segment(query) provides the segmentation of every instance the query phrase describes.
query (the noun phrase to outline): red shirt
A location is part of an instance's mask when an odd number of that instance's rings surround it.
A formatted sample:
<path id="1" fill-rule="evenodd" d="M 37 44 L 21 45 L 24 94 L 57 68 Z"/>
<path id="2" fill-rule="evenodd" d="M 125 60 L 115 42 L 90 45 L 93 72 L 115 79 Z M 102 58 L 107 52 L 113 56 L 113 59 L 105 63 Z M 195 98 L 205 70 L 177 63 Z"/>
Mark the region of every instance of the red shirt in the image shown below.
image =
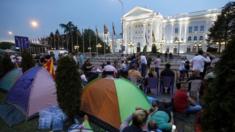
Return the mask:
<path id="1" fill-rule="evenodd" d="M 185 90 L 177 90 L 173 98 L 174 108 L 175 111 L 178 112 L 185 112 L 185 111 L 187 108 L 189 103 L 188 98 L 187 91 Z"/>

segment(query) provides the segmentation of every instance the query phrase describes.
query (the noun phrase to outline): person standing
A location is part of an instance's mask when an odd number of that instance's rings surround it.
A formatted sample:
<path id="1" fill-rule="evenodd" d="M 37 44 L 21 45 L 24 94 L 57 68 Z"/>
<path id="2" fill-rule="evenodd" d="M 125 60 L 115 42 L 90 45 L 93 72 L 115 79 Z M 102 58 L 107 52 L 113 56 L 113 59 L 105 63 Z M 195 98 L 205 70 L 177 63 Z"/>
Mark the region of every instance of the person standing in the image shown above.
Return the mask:
<path id="1" fill-rule="evenodd" d="M 200 71 L 201 76 L 202 78 L 204 77 L 203 70 L 204 72 L 204 67 L 205 63 L 209 63 L 211 61 L 209 56 L 207 54 L 203 54 L 203 52 L 204 51 L 200 50 L 198 51 L 198 55 L 196 55 L 196 56 L 192 58 L 191 62 L 192 66 L 192 70 L 195 71 Z"/>
<path id="2" fill-rule="evenodd" d="M 155 57 L 154 63 L 155 67 L 155 72 L 157 73 L 157 77 L 158 79 L 160 74 L 159 71 L 161 63 L 160 55 L 158 55 L 156 59 Z"/>
<path id="3" fill-rule="evenodd" d="M 145 55 L 143 54 L 141 54 L 140 57 L 141 69 L 141 73 L 142 77 L 145 77 L 146 76 L 147 66 L 147 60 Z"/>

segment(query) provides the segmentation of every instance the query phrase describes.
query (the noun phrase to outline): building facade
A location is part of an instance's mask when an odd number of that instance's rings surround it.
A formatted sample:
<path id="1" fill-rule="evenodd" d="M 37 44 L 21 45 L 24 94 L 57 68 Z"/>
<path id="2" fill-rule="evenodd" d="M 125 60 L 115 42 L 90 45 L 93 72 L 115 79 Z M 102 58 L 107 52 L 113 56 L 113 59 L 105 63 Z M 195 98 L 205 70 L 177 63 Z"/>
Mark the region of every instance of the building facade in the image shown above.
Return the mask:
<path id="1" fill-rule="evenodd" d="M 151 48 L 154 43 L 157 47 L 158 51 L 163 53 L 167 52 L 172 53 L 189 53 L 196 52 L 200 49 L 205 50 L 207 49 L 207 41 L 206 41 L 209 28 L 213 25 L 214 22 L 217 18 L 221 11 L 220 9 L 212 9 L 194 12 L 181 14 L 174 16 L 170 16 L 166 17 L 157 12 L 155 12 L 152 10 L 140 7 L 135 7 L 127 13 L 122 17 L 123 35 L 123 45 L 126 53 L 133 53 L 137 52 L 142 51 L 145 46 L 147 46 L 147 51 L 151 51 Z"/>

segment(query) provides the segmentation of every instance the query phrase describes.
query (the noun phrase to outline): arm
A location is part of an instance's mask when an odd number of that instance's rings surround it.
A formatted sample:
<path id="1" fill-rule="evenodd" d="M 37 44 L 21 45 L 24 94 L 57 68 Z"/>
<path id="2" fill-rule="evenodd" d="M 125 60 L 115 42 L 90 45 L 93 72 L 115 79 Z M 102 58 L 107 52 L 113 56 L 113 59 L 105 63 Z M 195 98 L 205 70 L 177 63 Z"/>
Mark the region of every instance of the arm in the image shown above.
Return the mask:
<path id="1" fill-rule="evenodd" d="M 203 60 L 208 63 L 211 61 L 209 56 L 205 56 L 207 57 L 203 57 Z"/>
<path id="2" fill-rule="evenodd" d="M 128 118 L 124 120 L 120 127 L 120 132 L 122 132 L 124 129 L 125 128 L 128 126 L 129 126 L 129 125 L 132 120 L 133 115 L 131 115 L 127 117 Z"/>

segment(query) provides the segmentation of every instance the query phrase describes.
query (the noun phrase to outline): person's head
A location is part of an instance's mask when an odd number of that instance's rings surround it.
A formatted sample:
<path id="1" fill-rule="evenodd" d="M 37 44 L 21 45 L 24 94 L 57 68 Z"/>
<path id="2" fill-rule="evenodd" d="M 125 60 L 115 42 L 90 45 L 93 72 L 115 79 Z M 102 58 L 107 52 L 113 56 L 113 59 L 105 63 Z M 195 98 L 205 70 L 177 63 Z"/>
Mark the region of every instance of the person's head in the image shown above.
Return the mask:
<path id="1" fill-rule="evenodd" d="M 109 61 L 107 61 L 107 65 L 111 65 L 111 62 Z"/>
<path id="2" fill-rule="evenodd" d="M 88 59 L 84 62 L 86 63 L 90 63 L 90 59 Z"/>
<path id="3" fill-rule="evenodd" d="M 165 68 L 168 69 L 170 69 L 171 66 L 168 62 L 166 65 L 165 63 Z"/>
<path id="4" fill-rule="evenodd" d="M 142 109 L 137 109 L 133 114 L 132 120 L 132 124 L 138 127 L 142 127 L 145 123 L 147 121 L 148 115 L 147 111 Z"/>
<path id="5" fill-rule="evenodd" d="M 187 82 L 177 82 L 176 84 L 176 88 L 179 90 L 187 90 Z"/>
<path id="6" fill-rule="evenodd" d="M 151 120 L 149 121 L 147 127 L 148 125 L 148 131 L 150 131 L 151 132 L 151 131 L 155 132 L 158 128 L 157 123 L 153 120 Z"/>
<path id="7" fill-rule="evenodd" d="M 125 63 L 124 59 L 123 61 L 122 59 L 121 63 Z"/>
<path id="8" fill-rule="evenodd" d="M 203 55 L 203 51 L 201 50 L 199 50 L 198 53 L 199 55 Z"/>

